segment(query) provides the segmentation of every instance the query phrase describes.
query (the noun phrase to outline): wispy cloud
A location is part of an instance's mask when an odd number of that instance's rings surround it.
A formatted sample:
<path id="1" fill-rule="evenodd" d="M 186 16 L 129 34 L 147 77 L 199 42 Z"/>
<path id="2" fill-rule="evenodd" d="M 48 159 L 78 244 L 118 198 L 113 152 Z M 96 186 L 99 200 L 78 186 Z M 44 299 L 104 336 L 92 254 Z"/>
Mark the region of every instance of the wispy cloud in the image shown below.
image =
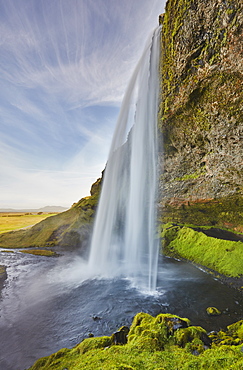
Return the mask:
<path id="1" fill-rule="evenodd" d="M 18 191 L 24 201 L 27 188 L 36 187 L 36 197 L 47 199 L 48 189 L 68 183 L 70 187 L 69 191 L 79 198 L 88 190 L 82 184 L 82 176 L 77 178 L 81 185 L 72 185 L 68 180 L 68 170 L 67 165 L 73 166 L 79 161 L 83 164 L 85 159 L 85 170 L 91 166 L 91 158 L 100 158 L 99 169 L 92 165 L 95 172 L 104 166 L 108 149 L 102 150 L 102 145 L 109 146 L 109 142 L 114 126 L 121 100 L 134 67 L 141 53 L 149 32 L 156 26 L 159 13 L 163 10 L 163 0 L 135 0 L 68 0 L 28 0 L 0 0 L 0 69 L 1 81 L 0 104 L 0 129 L 1 135 L 0 144 L 6 151 L 1 153 L 5 161 L 12 153 L 16 160 L 12 160 L 8 165 L 11 170 L 7 176 L 14 173 L 16 183 L 26 185 Z M 11 192 L 12 184 L 6 193 L 6 188 L 0 192 L 7 202 L 16 197 L 16 192 Z M 48 185 L 34 186 L 38 172 Z M 18 157 L 24 160 L 25 170 L 19 170 Z M 27 167 L 36 169 L 35 176 L 26 170 Z M 93 154 L 92 150 L 101 150 L 102 155 Z M 63 171 L 54 176 L 48 171 Z M 70 199 L 69 195 L 60 197 L 59 205 L 63 198 Z"/>

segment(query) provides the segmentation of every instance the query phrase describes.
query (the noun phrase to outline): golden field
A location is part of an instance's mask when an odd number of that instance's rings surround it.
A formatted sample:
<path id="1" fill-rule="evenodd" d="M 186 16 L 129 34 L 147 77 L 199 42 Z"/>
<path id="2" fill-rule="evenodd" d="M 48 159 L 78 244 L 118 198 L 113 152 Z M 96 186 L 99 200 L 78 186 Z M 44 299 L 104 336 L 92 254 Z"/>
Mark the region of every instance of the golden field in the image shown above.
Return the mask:
<path id="1" fill-rule="evenodd" d="M 44 213 L 40 212 L 36 213 L 28 213 L 14 212 L 12 213 L 0 213 L 0 233 L 3 233 L 23 228 L 32 226 L 48 217 L 55 215 L 57 213 Z"/>

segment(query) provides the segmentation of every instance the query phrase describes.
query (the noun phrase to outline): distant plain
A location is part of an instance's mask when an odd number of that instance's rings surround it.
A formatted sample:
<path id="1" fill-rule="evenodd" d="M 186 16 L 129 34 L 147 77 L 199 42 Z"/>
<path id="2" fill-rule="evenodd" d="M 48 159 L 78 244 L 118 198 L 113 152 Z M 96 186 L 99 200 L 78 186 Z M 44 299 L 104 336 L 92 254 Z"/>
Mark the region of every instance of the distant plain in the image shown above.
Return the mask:
<path id="1" fill-rule="evenodd" d="M 16 230 L 27 227 L 30 227 L 43 220 L 47 218 L 48 217 L 55 215 L 57 213 L 50 213 L 38 212 L 34 213 L 26 212 L 1 212 L 0 215 L 0 233 L 3 233 Z"/>

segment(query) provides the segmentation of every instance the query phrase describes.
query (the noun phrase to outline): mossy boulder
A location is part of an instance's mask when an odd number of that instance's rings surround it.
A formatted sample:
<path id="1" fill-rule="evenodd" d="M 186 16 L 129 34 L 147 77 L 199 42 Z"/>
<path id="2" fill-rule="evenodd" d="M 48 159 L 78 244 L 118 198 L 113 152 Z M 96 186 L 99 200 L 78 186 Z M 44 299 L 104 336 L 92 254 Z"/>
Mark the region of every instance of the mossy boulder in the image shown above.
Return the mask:
<path id="1" fill-rule="evenodd" d="M 243 341 L 243 320 L 239 321 L 228 326 L 227 326 L 226 330 L 221 330 L 218 332 L 212 332 L 209 336 L 212 341 L 213 344 L 219 346 L 228 346 L 228 345 L 232 346 L 237 346 L 242 345 Z"/>
<path id="2" fill-rule="evenodd" d="M 210 316 L 217 316 L 221 315 L 221 311 L 219 310 L 215 307 L 208 307 L 206 310 L 207 314 Z"/>
<path id="3" fill-rule="evenodd" d="M 187 369 L 201 369 L 228 370 L 229 368 L 240 369 L 243 362 L 243 354 L 241 350 L 241 346 L 242 340 L 240 339 L 242 323 L 239 322 L 229 326 L 225 332 L 221 331 L 209 337 L 203 328 L 196 326 L 190 326 L 190 320 L 169 314 L 161 314 L 156 317 L 153 317 L 145 313 L 139 313 L 134 318 L 128 334 L 128 343 L 116 346 L 112 340 L 112 336 L 107 336 L 95 338 L 88 338 L 83 341 L 72 349 L 63 349 L 49 356 L 38 360 L 29 370 L 45 370 L 49 369 L 62 370 L 67 369 L 78 370 L 82 369 L 91 370 L 97 369 L 116 370 L 138 370 Z M 180 323 L 183 327 L 174 327 Z M 228 343 L 231 337 L 232 344 Z M 228 344 L 225 343 L 227 337 Z"/>

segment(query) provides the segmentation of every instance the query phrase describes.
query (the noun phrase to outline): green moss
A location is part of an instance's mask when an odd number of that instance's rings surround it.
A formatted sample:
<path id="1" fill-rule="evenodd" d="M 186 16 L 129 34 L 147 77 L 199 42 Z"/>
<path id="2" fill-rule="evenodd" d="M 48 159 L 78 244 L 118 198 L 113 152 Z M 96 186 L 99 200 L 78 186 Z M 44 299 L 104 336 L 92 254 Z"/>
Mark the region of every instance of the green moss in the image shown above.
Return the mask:
<path id="1" fill-rule="evenodd" d="M 177 316 L 168 314 L 159 315 L 155 318 L 147 314 L 141 313 L 135 316 L 129 333 L 130 339 L 126 345 L 112 345 L 110 337 L 90 338 L 85 340 L 71 350 L 67 349 L 63 349 L 52 355 L 39 360 L 29 369 L 34 370 L 51 370 L 49 369 L 62 370 L 66 369 L 79 370 L 83 369 L 90 370 L 168 370 L 180 369 L 184 370 L 195 369 L 201 369 L 228 370 L 229 368 L 240 369 L 243 359 L 243 355 L 241 351 L 241 346 L 237 345 L 232 346 L 230 345 L 222 344 L 222 339 L 229 338 L 229 331 L 218 333 L 218 343 L 215 339 L 212 349 L 205 349 L 205 345 L 203 341 L 207 336 L 206 331 L 200 327 L 190 326 L 186 328 L 175 329 L 172 333 L 168 331 L 168 323 L 173 319 L 183 320 L 189 323 L 189 319 L 182 319 Z M 236 322 L 237 330 L 233 330 L 235 334 L 242 325 Z M 163 332 L 163 347 L 161 347 L 161 329 Z M 136 335 L 136 328 L 142 328 Z M 235 335 L 234 343 L 239 339 Z"/>
<path id="2" fill-rule="evenodd" d="M 99 196 L 101 181 L 99 178 L 92 186 L 91 191 L 91 196 L 83 198 L 72 206 L 69 210 L 50 217 L 40 222 L 29 229 L 5 233 L 0 235 L 0 248 L 24 248 L 29 247 L 40 248 L 60 246 L 67 248 L 73 248 L 80 247 L 83 239 L 87 238 L 87 231 L 93 220 L 94 213 L 96 208 Z"/>
<path id="3" fill-rule="evenodd" d="M 164 238 L 164 253 L 171 256 L 181 257 L 212 269 L 227 276 L 236 277 L 243 275 L 242 255 L 243 249 L 243 243 L 239 241 L 238 242 L 213 238 L 187 227 L 183 227 L 167 225 L 162 232 L 162 238 Z"/>
<path id="4" fill-rule="evenodd" d="M 202 169 L 200 169 L 198 170 L 193 173 L 187 174 L 182 177 L 175 178 L 173 181 L 184 181 L 194 179 L 196 179 L 205 174 L 205 171 Z"/>
<path id="5" fill-rule="evenodd" d="M 221 315 L 221 311 L 219 310 L 215 307 L 208 307 L 206 310 L 207 314 L 210 316 L 217 316 Z"/>
<path id="6" fill-rule="evenodd" d="M 243 341 L 243 320 L 238 321 L 238 322 L 228 326 L 227 328 L 227 332 L 229 335 L 235 337 L 233 338 L 238 338 Z"/>
<path id="7" fill-rule="evenodd" d="M 51 257 L 58 256 L 58 254 L 54 251 L 49 250 L 35 249 L 31 249 L 27 250 L 23 250 L 20 252 L 24 253 L 36 255 L 41 256 Z"/>
<path id="8" fill-rule="evenodd" d="M 163 210 L 163 222 L 192 223 L 199 225 L 216 225 L 220 227 L 243 228 L 242 212 L 243 208 L 242 197 L 242 180 L 241 171 L 242 155 L 240 149 L 240 130 L 243 120 L 242 106 L 243 102 L 242 85 L 242 75 L 239 71 L 240 60 L 239 47 L 242 34 L 242 3 L 238 1 L 217 2 L 204 5 L 204 3 L 190 0 L 168 0 L 166 6 L 166 12 L 161 20 L 162 24 L 160 73 L 161 93 L 159 116 L 159 126 L 160 132 L 163 137 L 164 165 L 165 173 L 161 180 L 161 188 L 165 187 L 165 206 Z M 221 172 L 217 168 L 217 156 L 224 165 Z M 193 203 L 193 200 L 206 200 L 206 205 Z M 182 200 L 180 207 L 173 203 L 174 199 Z M 234 197 L 239 199 L 241 206 L 237 206 L 234 201 Z M 230 59 L 232 52 L 236 55 L 236 62 Z M 232 145 L 224 145 L 228 138 Z M 226 198 L 220 206 L 222 197 Z M 201 164 L 202 171 L 197 170 Z M 206 18 L 201 17 L 202 13 Z"/>
<path id="9" fill-rule="evenodd" d="M 184 203 L 175 204 L 171 203 L 164 205 L 161 220 L 161 222 L 165 224 L 171 222 L 185 224 L 192 224 L 200 226 L 211 226 L 230 229 L 234 231 L 243 232 L 243 197 L 240 195 L 234 194 L 236 195 L 230 195 L 223 198 L 193 201 L 189 201 Z"/>
<path id="10" fill-rule="evenodd" d="M 174 335 L 175 341 L 176 344 L 182 347 L 186 347 L 186 344 L 191 343 L 193 342 L 195 349 L 199 346 L 201 352 L 201 345 L 203 350 L 203 344 L 204 346 L 202 339 L 205 334 L 206 336 L 206 330 L 200 327 L 195 326 L 191 326 L 187 328 L 180 328 L 182 329 L 176 331 Z M 189 348 L 192 349 L 191 345 Z"/>
<path id="11" fill-rule="evenodd" d="M 98 337 L 88 338 L 75 347 L 76 351 L 78 351 L 78 353 L 83 354 L 89 351 L 96 349 L 109 347 L 112 343 L 112 338 L 107 336 L 103 336 L 105 337 Z"/>
<path id="12" fill-rule="evenodd" d="M 168 0 L 166 6 L 166 11 L 163 18 L 161 18 L 162 26 L 162 62 L 160 66 L 162 92 L 162 96 L 160 109 L 161 125 L 163 125 L 163 121 L 169 117 L 173 111 L 173 106 L 179 95 L 183 89 L 193 91 L 196 87 L 201 78 L 198 74 L 198 70 L 204 68 L 206 64 L 213 65 L 217 63 L 220 64 L 222 56 L 221 53 L 222 49 L 228 46 L 230 40 L 229 35 L 234 28 L 237 21 L 237 4 L 233 4 L 229 5 L 225 3 L 219 6 L 215 5 L 208 29 L 210 29 L 210 35 L 200 26 L 201 20 L 198 18 L 198 24 L 191 20 L 197 16 L 197 4 L 190 0 Z M 188 49 L 185 48 L 184 53 L 186 54 L 184 58 L 185 62 L 184 68 L 178 66 L 178 60 L 181 50 L 180 45 L 189 45 Z M 192 23 L 191 25 L 195 30 L 195 34 L 190 34 L 187 27 L 188 21 Z M 225 24 L 225 13 L 228 17 L 227 25 Z"/>

